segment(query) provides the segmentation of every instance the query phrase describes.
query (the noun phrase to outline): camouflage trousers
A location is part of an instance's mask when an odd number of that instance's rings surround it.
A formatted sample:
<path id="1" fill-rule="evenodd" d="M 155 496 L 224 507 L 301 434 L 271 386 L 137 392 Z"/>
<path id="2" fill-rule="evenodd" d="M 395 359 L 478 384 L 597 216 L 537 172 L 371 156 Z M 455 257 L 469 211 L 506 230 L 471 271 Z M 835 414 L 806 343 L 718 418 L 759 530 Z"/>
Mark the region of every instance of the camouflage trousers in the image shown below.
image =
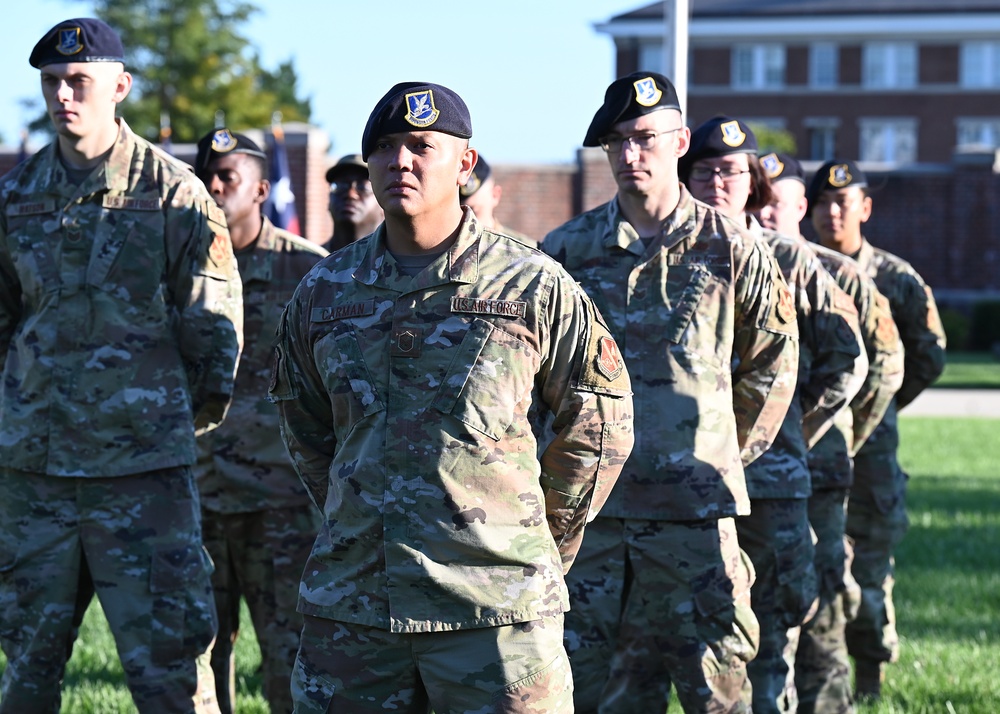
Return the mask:
<path id="1" fill-rule="evenodd" d="M 292 710 L 290 679 L 299 643 L 303 617 L 297 612 L 298 586 L 321 520 L 320 514 L 310 502 L 301 506 L 246 513 L 226 514 L 203 510 L 203 534 L 205 546 L 215 564 L 212 582 L 219 619 L 218 635 L 212 654 L 211 665 L 214 672 L 220 709 L 225 714 L 232 714 L 235 708 L 235 643 L 239 634 L 241 596 L 246 600 L 261 651 L 263 692 L 273 714 L 289 714 Z"/>
<path id="2" fill-rule="evenodd" d="M 846 532 L 854 540 L 854 559 L 850 570 L 861 589 L 861 602 L 856 619 L 848 624 L 846 630 L 848 650 L 853 658 L 880 662 L 895 661 L 898 656 L 898 639 L 892 593 L 894 582 L 894 564 L 893 553 L 908 529 L 909 523 L 906 511 L 905 497 L 908 477 L 899 466 L 894 452 L 866 454 L 862 452 L 855 459 L 855 479 L 848 501 Z"/>
<path id="3" fill-rule="evenodd" d="M 809 519 L 816 537 L 816 569 L 819 586 L 817 614 L 800 628 L 794 628 L 789 639 L 798 643 L 795 659 L 795 682 L 799 700 L 798 714 L 846 714 L 853 710 L 850 664 L 847 651 L 845 628 L 847 623 L 845 581 L 851 577 L 847 570 L 848 554 L 844 537 L 846 514 L 847 488 L 815 490 L 809 500 Z"/>
<path id="4" fill-rule="evenodd" d="M 568 714 L 572 712 L 573 681 L 563 644 L 562 616 L 504 626 L 421 633 L 398 633 L 306 615 L 300 649 L 291 680 L 296 714 L 395 712 L 399 714 L 425 714 L 433 709 L 439 714 Z"/>
<path id="5" fill-rule="evenodd" d="M 666 708 L 672 683 L 685 712 L 749 712 L 750 688 L 745 665 L 755 656 L 759 632 L 750 604 L 750 590 L 754 577 L 752 566 L 739 547 L 733 518 L 680 523 L 598 517 L 588 525 L 582 547 L 567 577 L 572 608 L 566 615 L 566 641 L 576 688 L 576 712 L 662 712 Z"/>
<path id="6" fill-rule="evenodd" d="M 60 685 L 82 616 L 96 591 L 113 634 L 130 691 L 139 713 L 181 712 L 219 713 L 209 658 L 217 621 L 210 586 L 210 562 L 202 547 L 198 496 L 190 469 L 181 467 L 116 478 L 64 478 L 0 468 L 0 613 L 0 642 L 9 661 L 0 684 L 0 713 L 59 712 L 61 698 Z"/>
<path id="7" fill-rule="evenodd" d="M 737 518 L 736 525 L 740 545 L 750 558 L 757 577 L 751 591 L 751 603 L 760 628 L 760 644 L 756 658 L 748 664 L 748 673 L 752 686 L 752 701 L 755 714 L 795 712 L 798 705 L 794 673 L 795 650 L 789 643 L 788 630 L 802 624 L 814 605 L 818 589 L 814 562 L 815 554 L 809 523 L 807 499 L 751 499 L 751 515 Z"/>

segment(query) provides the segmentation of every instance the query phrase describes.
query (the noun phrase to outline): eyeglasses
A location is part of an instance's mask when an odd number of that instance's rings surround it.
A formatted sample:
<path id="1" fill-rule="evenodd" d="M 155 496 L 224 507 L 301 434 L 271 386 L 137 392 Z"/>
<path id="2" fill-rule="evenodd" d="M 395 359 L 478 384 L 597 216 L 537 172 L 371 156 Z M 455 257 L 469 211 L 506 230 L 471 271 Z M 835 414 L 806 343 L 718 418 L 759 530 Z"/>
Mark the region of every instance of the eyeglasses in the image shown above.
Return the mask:
<path id="1" fill-rule="evenodd" d="M 734 181 L 738 176 L 749 173 L 749 170 L 743 170 L 732 168 L 718 168 L 696 167 L 690 170 L 689 176 L 691 180 L 702 182 L 709 182 L 714 180 L 717 175 L 724 182 Z"/>
<path id="2" fill-rule="evenodd" d="M 658 136 L 679 131 L 684 127 L 677 127 L 672 129 L 660 132 L 649 132 L 627 136 L 611 135 L 600 139 L 600 144 L 604 151 L 610 153 L 616 153 L 620 152 L 623 146 L 627 143 L 630 149 L 650 150 L 655 147 Z"/>
<path id="3" fill-rule="evenodd" d="M 372 187 L 369 179 L 356 179 L 349 181 L 341 181 L 331 184 L 331 192 L 335 194 L 342 195 L 347 193 L 353 188 L 360 196 L 364 196 L 372 192 Z"/>

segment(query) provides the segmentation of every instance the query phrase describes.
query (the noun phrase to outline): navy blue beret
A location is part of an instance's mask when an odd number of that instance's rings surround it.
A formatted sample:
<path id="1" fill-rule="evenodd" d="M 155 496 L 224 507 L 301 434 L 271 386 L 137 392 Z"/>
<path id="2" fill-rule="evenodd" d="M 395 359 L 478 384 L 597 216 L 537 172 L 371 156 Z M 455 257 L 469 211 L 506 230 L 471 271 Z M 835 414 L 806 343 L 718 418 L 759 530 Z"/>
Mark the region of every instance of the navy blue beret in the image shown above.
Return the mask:
<path id="1" fill-rule="evenodd" d="M 452 90 L 438 84 L 421 82 L 403 82 L 395 85 L 379 100 L 371 114 L 364 130 L 362 141 L 362 157 L 366 162 L 378 139 L 387 134 L 418 131 L 432 131 L 444 133 L 467 139 L 472 137 L 472 123 L 468 108 L 460 96 Z"/>
<path id="2" fill-rule="evenodd" d="M 807 198 L 811 209 L 820 193 L 827 190 L 837 190 L 851 186 L 868 187 L 866 175 L 854 161 L 843 159 L 836 159 L 824 163 L 813 176 L 807 191 Z"/>
<path id="3" fill-rule="evenodd" d="M 758 148 L 757 140 L 752 130 L 742 121 L 725 116 L 717 116 L 700 125 L 692 133 L 691 144 L 686 156 L 691 163 L 700 159 L 744 153 L 756 155 Z"/>
<path id="4" fill-rule="evenodd" d="M 124 62 L 124 51 L 120 36 L 109 26 L 97 18 L 77 18 L 61 22 L 49 30 L 36 44 L 31 53 L 29 61 L 32 67 L 40 68 L 50 64 L 76 62 Z"/>
<path id="5" fill-rule="evenodd" d="M 202 137 L 197 144 L 197 153 L 195 161 L 195 174 L 201 177 L 210 163 L 217 158 L 231 154 L 246 154 L 267 161 L 267 155 L 257 144 L 243 134 L 233 132 L 225 128 L 218 128 Z"/>
<path id="6" fill-rule="evenodd" d="M 635 72 L 612 82 L 606 89 L 604 103 L 595 114 L 587 131 L 583 145 L 589 147 L 599 146 L 602 138 L 609 134 L 615 124 L 663 109 L 671 109 L 680 110 L 679 100 L 675 88 L 667 77 L 661 74 L 650 72 Z"/>
<path id="7" fill-rule="evenodd" d="M 805 175 L 801 163 L 789 154 L 774 152 L 761 157 L 760 163 L 765 173 L 772 183 L 777 181 L 789 179 L 798 181 L 805 184 Z"/>
<path id="8" fill-rule="evenodd" d="M 480 189 L 482 185 L 491 175 L 491 167 L 480 154 L 472 174 L 467 183 L 459 188 L 459 193 L 462 198 L 470 197 Z"/>

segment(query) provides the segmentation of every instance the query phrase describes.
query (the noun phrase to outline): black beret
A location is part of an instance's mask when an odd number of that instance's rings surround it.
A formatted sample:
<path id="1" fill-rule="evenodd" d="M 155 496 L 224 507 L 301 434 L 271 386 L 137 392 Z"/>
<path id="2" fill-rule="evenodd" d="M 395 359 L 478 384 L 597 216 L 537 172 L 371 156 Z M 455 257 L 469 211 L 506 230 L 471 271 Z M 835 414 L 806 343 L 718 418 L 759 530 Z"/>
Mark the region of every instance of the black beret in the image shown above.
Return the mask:
<path id="1" fill-rule="evenodd" d="M 197 153 L 195 163 L 195 172 L 199 177 L 205 172 L 209 164 L 215 159 L 228 154 L 246 154 L 266 161 L 267 155 L 256 143 L 243 134 L 232 132 L 226 128 L 218 128 L 202 137 L 197 144 Z"/>
<path id="2" fill-rule="evenodd" d="M 480 154 L 472 174 L 467 183 L 459 188 L 460 197 L 465 198 L 472 196 L 480 189 L 482 185 L 491 175 L 491 168 Z"/>
<path id="3" fill-rule="evenodd" d="M 584 138 L 583 145 L 587 147 L 600 146 L 600 140 L 609 133 L 615 124 L 633 119 L 646 114 L 665 109 L 680 110 L 679 100 L 675 88 L 668 78 L 661 74 L 650 72 L 635 72 L 612 82 L 606 89 L 604 103 L 595 114 Z"/>
<path id="4" fill-rule="evenodd" d="M 331 184 L 335 183 L 338 176 L 343 174 L 346 170 L 357 169 L 362 171 L 367 175 L 368 169 L 367 164 L 360 154 L 349 154 L 342 157 L 332 166 L 327 170 L 325 176 L 327 182 Z"/>
<path id="5" fill-rule="evenodd" d="M 379 101 L 372 112 L 365 127 L 362 140 L 362 157 L 366 162 L 374 148 L 376 140 L 387 134 L 417 131 L 432 131 L 444 133 L 467 139 L 472 137 L 471 116 L 465 103 L 457 93 L 441 85 L 423 82 L 405 82 L 394 85 Z"/>
<path id="6" fill-rule="evenodd" d="M 786 179 L 797 180 L 805 185 L 805 175 L 801 163 L 793 157 L 784 153 L 770 153 L 760 158 L 760 162 L 764 172 L 772 183 Z"/>
<path id="7" fill-rule="evenodd" d="M 124 50 L 120 37 L 112 28 L 102 21 L 94 18 L 77 18 L 61 22 L 52 28 L 37 42 L 28 59 L 32 67 L 40 68 L 50 64 L 76 62 L 124 62 Z"/>
<path id="8" fill-rule="evenodd" d="M 828 190 L 836 190 L 852 186 L 867 187 L 868 183 L 865 174 L 854 161 L 842 159 L 837 159 L 824 163 L 813 176 L 806 192 L 810 210 L 821 192 Z"/>

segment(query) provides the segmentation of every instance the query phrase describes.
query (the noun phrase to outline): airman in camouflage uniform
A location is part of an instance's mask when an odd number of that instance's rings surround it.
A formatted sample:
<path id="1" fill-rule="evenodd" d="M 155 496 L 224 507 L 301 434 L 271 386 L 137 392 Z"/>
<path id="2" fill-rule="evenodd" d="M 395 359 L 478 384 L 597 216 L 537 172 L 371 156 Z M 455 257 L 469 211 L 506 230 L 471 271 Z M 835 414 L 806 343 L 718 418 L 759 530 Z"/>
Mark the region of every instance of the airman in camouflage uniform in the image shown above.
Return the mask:
<path id="1" fill-rule="evenodd" d="M 799 714 L 846 714 L 853 711 L 849 664 L 845 635 L 846 622 L 861 594 L 846 568 L 845 534 L 846 500 L 853 477 L 852 457 L 879 423 L 901 383 L 903 372 L 903 349 L 886 300 L 856 262 L 842 254 L 811 242 L 808 246 L 854 303 L 860 318 L 861 335 L 870 366 L 863 385 L 849 408 L 838 413 L 830 430 L 809 450 L 808 461 L 813 493 L 809 498 L 809 519 L 815 535 L 815 562 L 819 591 L 816 615 L 802 626 L 789 632 L 789 643 L 796 647 L 794 655 L 795 679 Z M 760 160 L 771 181 L 772 203 L 760 211 L 761 222 L 767 227 L 804 242 L 798 227 L 807 210 L 804 173 L 798 161 L 786 154 L 769 154 Z"/>
<path id="2" fill-rule="evenodd" d="M 835 160 L 822 165 L 810 183 L 808 196 L 813 225 L 823 245 L 854 258 L 888 301 L 904 347 L 904 374 L 901 386 L 878 426 L 857 453 L 854 463 L 855 479 L 849 495 L 846 532 L 854 541 L 854 559 L 850 570 L 861 588 L 862 596 L 857 618 L 847 625 L 848 650 L 855 659 L 855 689 L 859 697 L 877 698 L 880 693 L 884 662 L 895 661 L 899 653 L 892 598 L 894 551 L 909 526 L 904 503 L 907 478 L 895 458 L 898 446 L 897 413 L 937 378 L 943 370 L 945 359 L 945 336 L 931 290 L 907 262 L 873 246 L 864 238 L 860 227 L 870 216 L 871 202 L 864 173 L 853 161 Z"/>
<path id="3" fill-rule="evenodd" d="M 569 606 L 564 577 L 580 545 L 585 524 L 601 508 L 632 447 L 630 383 L 618 349 L 590 300 L 562 268 L 543 254 L 485 228 L 459 201 L 459 188 L 470 176 L 478 154 L 467 146 L 472 124 L 465 104 L 453 91 L 435 84 L 405 83 L 394 86 L 376 105 L 364 133 L 363 152 L 385 221 L 374 234 L 325 258 L 302 280 L 281 323 L 271 395 L 278 402 L 283 434 L 298 472 L 326 518 L 303 574 L 298 605 L 306 620 L 292 684 L 297 712 L 355 711 L 542 712 L 572 712 L 572 675 L 562 643 L 562 614 Z M 551 423 L 542 453 L 537 453 L 541 424 Z"/>
<path id="4" fill-rule="evenodd" d="M 677 161 L 689 147 L 690 133 L 682 124 L 677 95 L 666 76 L 642 71 L 612 82 L 591 124 L 583 145 L 605 147 L 618 187 L 617 198 L 558 227 L 542 241 L 542 248 L 564 264 L 595 300 L 632 367 L 637 423 L 636 446 L 605 508 L 589 529 L 576 565 L 569 575 L 572 608 L 567 617 L 567 644 L 577 688 L 576 707 L 581 712 L 663 712 L 673 683 L 685 712 L 749 711 L 749 686 L 745 667 L 757 650 L 758 630 L 749 599 L 754 570 L 737 543 L 734 517 L 750 513 L 743 468 L 770 447 L 793 397 L 798 356 L 797 328 L 789 291 L 769 249 L 735 222 L 694 199 L 677 179 Z"/>
<path id="5" fill-rule="evenodd" d="M 273 714 L 292 711 L 290 680 L 303 620 L 296 610 L 298 583 L 320 523 L 319 515 L 294 471 L 280 436 L 277 409 L 267 399 L 274 339 L 280 315 L 300 280 L 327 251 L 275 226 L 259 210 L 269 194 L 265 153 L 248 137 L 221 127 L 200 140 L 194 169 L 225 214 L 243 285 L 245 346 L 236 379 L 233 402 L 224 425 L 199 438 L 199 460 L 196 471 L 202 500 L 204 543 L 215 564 L 212 580 L 219 620 L 218 636 L 211 657 L 221 711 L 231 714 L 235 706 L 235 642 L 238 636 L 241 596 L 246 599 L 261 650 L 264 694 Z"/>
<path id="6" fill-rule="evenodd" d="M 0 712 L 58 711 L 62 676 L 82 613 L 96 590 L 116 641 L 129 687 L 139 712 L 218 712 L 208 655 L 217 623 L 210 587 L 211 564 L 202 546 L 198 495 L 191 467 L 196 459 L 196 433 L 221 423 L 229 404 L 241 340 L 241 287 L 222 212 L 189 169 L 138 137 L 113 112 L 131 88 L 118 35 L 99 19 L 74 19 L 56 25 L 37 43 L 29 61 L 41 71 L 41 85 L 57 140 L 0 179 L 0 347 L 4 385 L 0 409 L 0 591 L 0 641 L 8 658 L 0 699 Z"/>
<path id="7" fill-rule="evenodd" d="M 746 124 L 730 117 L 718 116 L 702 124 L 693 133 L 691 150 L 681 159 L 680 176 L 695 196 L 743 224 L 771 248 L 790 288 L 799 334 L 799 360 L 795 396 L 772 447 L 745 470 L 752 512 L 736 520 L 740 544 L 752 560 L 757 576 L 750 599 L 761 629 L 759 652 L 747 668 L 753 691 L 753 711 L 763 713 L 795 712 L 798 702 L 794 679 L 794 647 L 788 641 L 788 630 L 803 623 L 817 599 L 817 583 L 808 513 L 811 484 L 807 460 L 808 449 L 830 428 L 833 418 L 854 398 L 867 372 L 868 360 L 862 349 L 856 307 L 802 241 L 763 228 L 748 212 L 757 210 L 771 202 L 770 180 L 757 155 L 756 136 Z"/>

